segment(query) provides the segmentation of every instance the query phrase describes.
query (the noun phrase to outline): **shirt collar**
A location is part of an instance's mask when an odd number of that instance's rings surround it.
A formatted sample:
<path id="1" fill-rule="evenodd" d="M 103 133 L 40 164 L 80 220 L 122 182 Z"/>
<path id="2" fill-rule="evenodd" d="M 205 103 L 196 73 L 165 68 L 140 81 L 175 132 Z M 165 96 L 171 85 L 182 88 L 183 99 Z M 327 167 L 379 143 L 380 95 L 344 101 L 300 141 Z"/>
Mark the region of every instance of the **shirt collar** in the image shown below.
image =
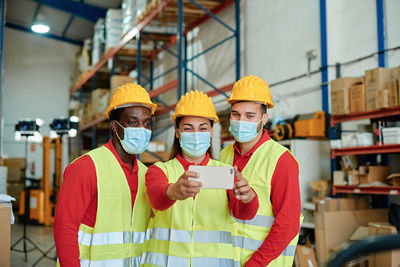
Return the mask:
<path id="1" fill-rule="evenodd" d="M 121 166 L 122 167 L 127 167 L 129 170 L 129 165 L 123 162 L 120 158 L 117 152 L 116 151 L 114 146 L 112 142 L 112 139 L 110 139 L 107 144 L 103 145 L 106 147 L 111 151 Z M 137 156 L 138 155 L 134 155 L 133 164 L 132 163 L 133 167 L 132 172 L 136 172 L 138 171 Z"/>
<path id="2" fill-rule="evenodd" d="M 181 164 L 184 168 L 186 170 L 188 170 L 189 166 L 194 165 L 195 165 L 194 163 L 190 162 L 185 159 L 178 153 L 176 156 L 177 159 Z M 205 166 L 209 163 L 210 157 L 209 153 L 206 153 L 206 156 L 205 159 L 198 165 Z"/>
<path id="3" fill-rule="evenodd" d="M 250 155 L 248 154 L 252 155 L 257 149 L 260 146 L 267 141 L 271 139 L 271 138 L 269 135 L 267 130 L 265 129 L 263 129 L 263 133 L 260 139 L 259 140 L 251 150 L 244 155 L 242 156 Z M 236 140 L 233 146 L 235 151 L 235 152 L 241 155 L 239 144 Z"/>

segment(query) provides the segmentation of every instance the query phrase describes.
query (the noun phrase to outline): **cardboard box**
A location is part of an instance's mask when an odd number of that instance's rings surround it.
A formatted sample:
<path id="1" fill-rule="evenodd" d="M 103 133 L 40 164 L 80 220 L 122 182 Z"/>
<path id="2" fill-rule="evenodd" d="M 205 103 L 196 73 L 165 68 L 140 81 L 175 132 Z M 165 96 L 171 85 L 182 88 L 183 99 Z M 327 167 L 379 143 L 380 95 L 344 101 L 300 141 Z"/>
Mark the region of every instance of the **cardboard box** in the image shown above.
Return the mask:
<path id="1" fill-rule="evenodd" d="M 350 185 L 356 185 L 360 184 L 359 175 L 358 171 L 354 169 L 350 170 L 348 170 L 347 173 L 347 184 Z"/>
<path id="2" fill-rule="evenodd" d="M 350 106 L 350 113 L 365 112 L 366 108 L 366 106 L 365 85 L 363 84 L 358 84 L 351 86 L 349 90 Z"/>
<path id="3" fill-rule="evenodd" d="M 317 203 L 321 200 L 325 199 L 328 194 L 330 191 L 330 182 L 332 181 L 326 180 L 319 180 L 315 181 L 310 181 L 309 184 L 311 187 L 313 192 L 317 192 L 317 196 L 312 196 L 312 202 L 316 204 Z"/>
<path id="4" fill-rule="evenodd" d="M 387 178 L 387 179 L 390 183 L 391 185 L 396 187 L 400 187 L 400 173 L 392 173 L 394 174 L 390 174 Z"/>
<path id="5" fill-rule="evenodd" d="M 10 266 L 10 253 L 11 231 L 11 210 L 8 204 L 4 203 L 0 203 L 0 234 L 1 238 L 0 247 L 0 260 L 1 266 Z"/>
<path id="6" fill-rule="evenodd" d="M 359 174 L 360 184 L 366 184 L 374 182 L 381 182 L 385 183 L 386 182 L 386 178 L 389 176 L 390 172 L 389 167 L 385 166 L 365 166 L 359 170 Z"/>
<path id="7" fill-rule="evenodd" d="M 342 211 L 361 210 L 365 210 L 369 209 L 369 200 L 366 196 L 361 198 L 338 198 L 321 200 L 316 206 L 316 212 L 323 212 Z"/>
<path id="8" fill-rule="evenodd" d="M 400 262 L 400 249 L 392 250 L 393 251 L 382 252 L 369 255 L 369 267 L 398 267 Z M 397 233 L 396 228 L 387 222 L 382 222 L 374 223 L 372 222 L 368 224 L 368 231 L 370 236 L 377 235 L 396 235 Z"/>
<path id="9" fill-rule="evenodd" d="M 361 83 L 361 78 L 353 77 L 344 77 L 346 78 L 341 78 L 331 81 L 331 114 L 335 115 L 346 114 L 350 113 L 349 91 L 350 87 L 356 84 Z"/>
<path id="10" fill-rule="evenodd" d="M 387 221 L 388 215 L 388 209 L 375 209 L 371 210 L 344 211 L 324 212 L 315 212 L 315 227 L 316 247 L 317 257 L 319 264 L 325 264 L 329 258 L 329 251 L 334 247 L 348 241 L 351 236 L 357 228 L 358 226 L 362 225 L 366 226 L 370 221 Z"/>
<path id="11" fill-rule="evenodd" d="M 398 67 L 396 67 L 389 69 L 390 75 L 390 80 L 400 80 L 400 66 Z"/>
<path id="12" fill-rule="evenodd" d="M 346 182 L 347 179 L 346 178 L 346 172 L 342 171 L 334 171 L 333 176 L 333 184 L 336 185 L 344 185 L 348 184 Z"/>
<path id="13" fill-rule="evenodd" d="M 298 267 L 316 267 L 318 266 L 315 255 L 314 250 L 312 247 L 301 245 L 297 245 L 296 249 L 295 260 L 295 266 Z"/>
<path id="14" fill-rule="evenodd" d="M 376 99 L 376 109 L 387 108 L 389 107 L 389 89 L 379 89 L 377 90 Z"/>
<path id="15" fill-rule="evenodd" d="M 4 166 L 8 166 L 8 169 L 19 169 L 24 170 L 26 167 L 26 162 L 25 158 L 6 158 L 3 160 Z"/>
<path id="16" fill-rule="evenodd" d="M 13 169 L 9 168 L 7 174 L 7 182 L 22 182 L 25 175 L 25 171 L 21 169 Z"/>
<path id="17" fill-rule="evenodd" d="M 366 109 L 367 111 L 376 110 L 377 108 L 376 102 L 378 90 L 383 89 L 388 89 L 388 82 L 390 78 L 390 69 L 380 68 L 376 68 L 371 70 L 367 70 L 365 73 L 365 77 L 366 99 Z"/>
<path id="18" fill-rule="evenodd" d="M 127 83 L 131 83 L 135 81 L 135 79 L 130 77 L 127 75 L 113 75 L 110 80 L 110 89 L 111 94 L 113 93 L 115 89 Z"/>
<path id="19" fill-rule="evenodd" d="M 12 202 L 13 206 L 13 208 L 17 208 L 19 207 L 20 197 L 21 192 L 24 190 L 24 183 L 7 183 L 7 192 L 8 194 L 16 199 L 16 201 Z"/>
<path id="20" fill-rule="evenodd" d="M 93 115 L 101 114 L 103 115 L 108 105 L 110 96 L 110 89 L 100 88 L 98 88 L 92 92 L 91 98 L 91 102 L 92 106 L 91 105 Z"/>

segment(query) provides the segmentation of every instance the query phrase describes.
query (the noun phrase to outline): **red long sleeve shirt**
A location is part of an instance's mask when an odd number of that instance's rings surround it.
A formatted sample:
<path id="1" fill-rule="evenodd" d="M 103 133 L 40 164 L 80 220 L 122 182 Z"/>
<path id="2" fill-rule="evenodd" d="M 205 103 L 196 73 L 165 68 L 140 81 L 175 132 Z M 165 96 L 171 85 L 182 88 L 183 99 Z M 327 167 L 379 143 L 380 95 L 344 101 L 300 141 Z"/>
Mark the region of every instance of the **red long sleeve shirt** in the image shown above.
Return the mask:
<path id="1" fill-rule="evenodd" d="M 92 160 L 89 156 L 83 156 L 72 163 L 65 169 L 63 177 L 63 182 L 59 193 L 54 222 L 54 236 L 57 253 L 61 266 L 76 267 L 80 267 L 78 238 L 79 227 L 81 223 L 91 227 L 95 225 L 98 201 L 96 169 Z M 138 187 L 138 166 L 135 157 L 131 171 L 129 165 L 121 161 L 110 139 L 110 141 L 105 145 L 115 156 L 124 172 L 131 191 L 132 201 L 133 208 Z"/>
<path id="2" fill-rule="evenodd" d="M 146 178 L 145 182 L 150 202 L 153 207 L 158 210 L 165 210 L 172 206 L 176 202 L 173 200 L 171 200 L 167 197 L 166 192 L 169 185 L 168 179 L 164 172 L 160 168 L 155 165 L 151 165 L 146 174 Z M 229 208 L 234 216 L 239 219 L 246 220 L 253 218 L 256 214 L 259 206 L 257 194 L 253 200 L 246 204 L 236 198 L 231 190 L 227 190 L 229 201 Z M 179 154 L 176 157 L 183 167 L 186 172 L 190 165 L 194 165 L 194 164 L 186 160 Z M 199 165 L 205 166 L 209 163 L 210 157 L 208 152 L 206 158 Z"/>
<path id="3" fill-rule="evenodd" d="M 245 266 L 248 267 L 267 266 L 273 260 L 279 256 L 297 234 L 300 227 L 300 217 L 301 205 L 299 185 L 299 169 L 296 160 L 286 151 L 279 159 L 274 171 L 271 182 L 271 190 L 270 199 L 275 219 L 274 223 L 267 237 L 259 248 L 248 261 Z M 233 165 L 238 167 L 239 171 L 242 171 L 255 151 L 265 142 L 271 139 L 265 129 L 263 135 L 254 147 L 248 153 L 241 155 L 239 146 L 236 141 L 234 145 L 234 156 Z"/>

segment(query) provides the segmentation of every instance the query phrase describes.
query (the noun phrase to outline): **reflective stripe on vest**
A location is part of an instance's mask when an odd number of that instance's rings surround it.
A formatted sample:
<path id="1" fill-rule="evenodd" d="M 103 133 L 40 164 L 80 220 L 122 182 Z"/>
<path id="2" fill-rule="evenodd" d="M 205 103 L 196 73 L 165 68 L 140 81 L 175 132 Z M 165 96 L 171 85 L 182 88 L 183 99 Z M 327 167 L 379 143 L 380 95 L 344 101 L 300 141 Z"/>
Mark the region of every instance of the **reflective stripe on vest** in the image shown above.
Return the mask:
<path id="1" fill-rule="evenodd" d="M 132 242 L 133 243 L 144 243 L 145 237 L 145 233 L 137 232 L 132 232 L 132 240 L 131 237 L 131 232 L 123 232 L 101 233 L 97 233 L 89 234 L 79 229 L 78 236 L 78 243 L 85 246 L 98 245 L 103 245 L 120 244 Z"/>
<path id="2" fill-rule="evenodd" d="M 247 238 L 246 238 L 242 236 L 233 236 L 232 239 L 234 248 L 235 247 L 237 247 L 246 249 L 254 251 L 257 251 L 260 246 L 262 245 L 263 241 Z M 288 245 L 283 251 L 281 254 L 283 256 L 294 256 L 296 247 L 295 245 Z"/>
<path id="3" fill-rule="evenodd" d="M 156 227 L 157 228 L 149 229 L 147 231 L 146 240 L 154 239 L 161 240 L 176 242 L 182 242 L 187 243 L 191 242 L 191 232 L 187 230 L 172 229 Z M 232 243 L 231 232 L 221 231 L 194 231 L 194 243 Z"/>
<path id="4" fill-rule="evenodd" d="M 233 216 L 232 217 L 236 222 L 244 224 L 257 226 L 268 227 L 272 227 L 273 223 L 274 225 L 274 220 L 275 218 L 271 216 L 257 215 L 251 220 L 240 220 L 238 219 Z"/>
<path id="5" fill-rule="evenodd" d="M 173 267 L 185 267 L 190 265 L 190 259 L 181 257 L 171 256 L 166 255 L 157 253 L 150 252 L 145 254 L 145 259 L 142 263 L 146 264 L 150 264 L 158 266 Z M 192 265 L 190 266 L 197 267 L 202 267 L 206 266 L 213 267 L 225 267 L 240 266 L 240 262 L 234 262 L 233 259 L 213 258 L 208 258 L 204 257 L 198 258 L 194 257 L 196 258 L 192 258 Z"/>
<path id="6" fill-rule="evenodd" d="M 101 267 L 118 266 L 129 267 L 130 265 L 131 259 L 129 258 L 125 259 L 113 259 L 109 260 L 93 261 L 82 259 L 80 261 L 80 266 L 83 267 Z"/>

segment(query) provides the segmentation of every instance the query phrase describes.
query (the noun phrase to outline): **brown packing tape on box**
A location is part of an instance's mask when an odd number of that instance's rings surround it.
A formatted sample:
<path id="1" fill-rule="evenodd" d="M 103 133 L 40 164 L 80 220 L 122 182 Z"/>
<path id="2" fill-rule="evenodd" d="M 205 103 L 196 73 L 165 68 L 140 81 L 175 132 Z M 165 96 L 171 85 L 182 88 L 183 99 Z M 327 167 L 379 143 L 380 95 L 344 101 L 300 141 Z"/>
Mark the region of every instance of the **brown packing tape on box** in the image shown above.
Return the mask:
<path id="1" fill-rule="evenodd" d="M 384 221 L 388 218 L 388 209 L 374 209 L 372 210 L 340 211 L 328 212 L 315 212 L 315 226 L 316 246 L 317 258 L 320 265 L 324 264 L 328 261 L 330 249 L 341 244 L 349 239 L 359 225 L 366 225 L 370 222 L 379 220 Z"/>

